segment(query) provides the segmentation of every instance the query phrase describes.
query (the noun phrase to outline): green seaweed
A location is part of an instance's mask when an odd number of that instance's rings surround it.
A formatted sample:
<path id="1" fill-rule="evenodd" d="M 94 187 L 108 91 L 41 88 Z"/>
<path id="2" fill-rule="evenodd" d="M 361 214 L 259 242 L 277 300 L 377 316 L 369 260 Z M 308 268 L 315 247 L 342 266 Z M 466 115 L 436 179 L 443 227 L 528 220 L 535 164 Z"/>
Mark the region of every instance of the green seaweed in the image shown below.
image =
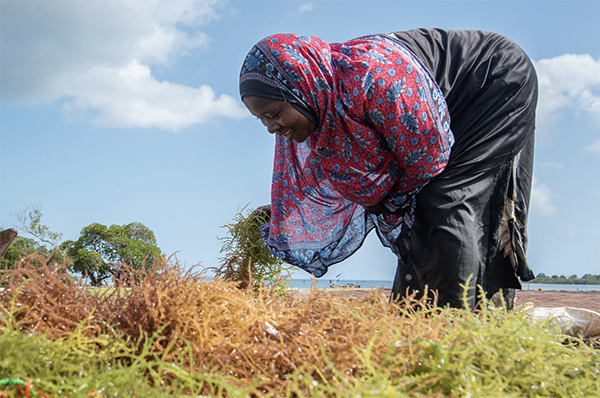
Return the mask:
<path id="1" fill-rule="evenodd" d="M 211 396 L 246 396 L 253 386 L 239 387 L 234 379 L 210 371 L 200 372 L 189 371 L 182 354 L 170 361 L 152 352 L 152 346 L 159 337 L 157 332 L 152 338 L 132 344 L 122 336 L 108 335 L 88 339 L 79 331 L 74 332 L 68 337 L 53 342 L 46 335 L 24 334 L 14 331 L 3 332 L 0 337 L 0 378 L 18 378 L 29 381 L 34 384 L 36 390 L 50 396 L 87 397 L 92 396 L 161 397 L 173 397 L 205 394 Z"/>
<path id="2" fill-rule="evenodd" d="M 294 267 L 287 265 L 267 248 L 261 236 L 260 227 L 269 222 L 269 216 L 260 210 L 243 209 L 236 214 L 233 222 L 223 226 L 227 231 L 228 235 L 219 239 L 223 242 L 221 253 L 225 253 L 225 257 L 221 261 L 221 265 L 217 268 L 210 268 L 217 277 L 222 277 L 226 280 L 238 281 L 241 289 L 251 286 L 256 290 L 260 289 L 263 284 L 274 288 L 282 295 L 291 287 L 290 278 L 290 272 Z"/>

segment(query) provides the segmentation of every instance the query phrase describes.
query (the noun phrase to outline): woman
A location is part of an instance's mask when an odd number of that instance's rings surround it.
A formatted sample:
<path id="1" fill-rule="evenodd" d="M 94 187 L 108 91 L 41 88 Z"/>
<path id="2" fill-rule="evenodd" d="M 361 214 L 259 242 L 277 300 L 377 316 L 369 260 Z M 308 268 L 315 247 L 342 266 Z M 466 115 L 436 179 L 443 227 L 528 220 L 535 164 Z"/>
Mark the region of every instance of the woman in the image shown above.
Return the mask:
<path id="1" fill-rule="evenodd" d="M 375 228 L 382 243 L 393 251 L 399 259 L 392 296 L 403 296 L 412 290 L 423 292 L 426 286 L 437 292 L 438 305 L 462 306 L 463 290 L 480 285 L 489 297 L 501 289 L 520 288 L 519 276 L 524 282 L 535 277 L 526 262 L 526 224 L 532 178 L 534 124 L 537 95 L 537 79 L 531 61 L 517 45 L 499 34 L 477 31 L 418 30 L 366 36 L 343 43 L 326 43 L 317 38 L 287 34 L 270 36 L 255 45 L 245 59 L 240 75 L 240 93 L 245 106 L 264 123 L 270 133 L 277 133 L 272 191 L 271 221 L 261 228 L 266 245 L 280 258 L 320 277 L 327 271 L 327 267 L 346 258 L 359 248 L 369 231 Z M 477 298 L 471 289 L 468 304 L 472 309 Z"/>

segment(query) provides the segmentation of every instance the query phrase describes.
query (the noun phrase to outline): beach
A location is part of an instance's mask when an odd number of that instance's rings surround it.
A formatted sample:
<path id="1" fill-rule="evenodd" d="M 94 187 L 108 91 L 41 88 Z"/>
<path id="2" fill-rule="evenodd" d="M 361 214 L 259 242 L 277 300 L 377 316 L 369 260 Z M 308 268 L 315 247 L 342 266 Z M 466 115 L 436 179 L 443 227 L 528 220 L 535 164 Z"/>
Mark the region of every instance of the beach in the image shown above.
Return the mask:
<path id="1" fill-rule="evenodd" d="M 581 308 L 598 312 L 600 313 L 600 290 L 582 291 L 564 291 L 560 290 L 542 291 L 525 290 L 523 291 L 516 291 L 515 307 L 530 302 L 539 307 L 570 307 Z M 391 288 L 380 288 L 376 289 L 372 288 L 340 288 L 330 289 L 317 289 L 320 293 L 337 295 L 348 298 L 365 298 L 375 290 L 379 290 L 385 297 L 389 297 L 391 293 Z M 296 298 L 307 298 L 310 294 L 310 290 L 306 289 L 293 291 L 292 296 Z"/>

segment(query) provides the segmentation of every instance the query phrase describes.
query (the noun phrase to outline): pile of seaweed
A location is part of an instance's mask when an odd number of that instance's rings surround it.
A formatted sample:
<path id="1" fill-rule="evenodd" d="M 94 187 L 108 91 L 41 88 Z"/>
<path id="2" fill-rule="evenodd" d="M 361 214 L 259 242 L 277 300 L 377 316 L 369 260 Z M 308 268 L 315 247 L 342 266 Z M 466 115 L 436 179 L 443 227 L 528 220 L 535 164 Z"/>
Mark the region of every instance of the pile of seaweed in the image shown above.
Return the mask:
<path id="1" fill-rule="evenodd" d="M 309 299 L 282 298 L 274 287 L 238 289 L 238 283 L 207 279 L 197 268 L 186 270 L 173 259 L 164 258 L 147 271 L 131 270 L 139 283 L 126 287 L 91 289 L 69 275 L 65 266 L 53 266 L 39 256 L 27 256 L 18 268 L 1 272 L 4 289 L 0 293 L 0 380 L 23 380 L 31 389 L 2 384 L 6 397 L 26 396 L 113 397 L 117 396 L 138 397 L 204 396 L 215 397 L 399 397 L 510 397 L 593 396 L 600 390 L 600 354 L 577 339 L 564 340 L 549 324 L 532 324 L 526 316 L 485 305 L 478 311 L 433 308 L 409 298 L 403 303 L 390 303 L 377 289 L 366 299 L 346 299 L 312 290 Z"/>

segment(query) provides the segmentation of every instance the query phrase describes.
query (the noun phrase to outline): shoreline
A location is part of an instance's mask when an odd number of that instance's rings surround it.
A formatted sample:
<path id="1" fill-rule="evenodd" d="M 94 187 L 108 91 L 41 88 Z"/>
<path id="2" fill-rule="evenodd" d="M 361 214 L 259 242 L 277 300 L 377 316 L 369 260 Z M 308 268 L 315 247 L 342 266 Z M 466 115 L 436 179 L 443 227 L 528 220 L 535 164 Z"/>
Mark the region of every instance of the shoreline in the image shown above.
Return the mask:
<path id="1" fill-rule="evenodd" d="M 579 291 L 600 291 L 600 284 L 582 284 L 574 283 L 570 284 L 560 283 L 540 283 L 522 282 L 522 290 L 525 291 L 539 290 L 540 288 L 544 290 Z M 394 281 L 384 280 L 342 279 L 336 283 L 341 287 L 352 284 L 355 288 L 391 288 Z M 313 280 L 307 279 L 291 279 L 291 286 L 295 289 L 310 289 L 312 285 Z M 332 280 L 321 278 L 314 280 L 317 288 L 325 289 L 330 287 Z"/>
<path id="2" fill-rule="evenodd" d="M 515 307 L 530 302 L 537 307 L 569 307 L 586 309 L 600 313 L 600 290 L 580 290 L 576 291 L 554 290 L 546 290 L 542 291 L 534 290 L 517 290 L 515 296 Z M 391 292 L 391 288 L 346 288 L 316 288 L 317 294 L 325 294 L 334 295 L 343 298 L 365 299 L 370 294 L 375 291 L 379 290 L 384 296 L 389 298 Z M 301 299 L 308 298 L 311 288 L 306 289 L 290 289 L 291 297 Z"/>

